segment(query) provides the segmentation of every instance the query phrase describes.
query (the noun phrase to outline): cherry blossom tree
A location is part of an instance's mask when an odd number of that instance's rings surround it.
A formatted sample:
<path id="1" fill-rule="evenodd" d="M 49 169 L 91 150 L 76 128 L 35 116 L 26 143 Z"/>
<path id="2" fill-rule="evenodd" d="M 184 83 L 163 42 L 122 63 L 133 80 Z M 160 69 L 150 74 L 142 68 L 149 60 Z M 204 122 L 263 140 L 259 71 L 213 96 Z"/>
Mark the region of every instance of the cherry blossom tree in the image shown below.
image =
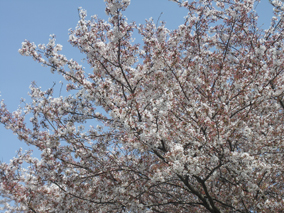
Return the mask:
<path id="1" fill-rule="evenodd" d="M 251 0 L 202 0 L 190 2 L 174 0 L 189 11 L 183 23 L 175 30 L 169 31 L 163 22 L 159 27 L 151 19 L 140 25 L 128 21 L 122 12 L 130 5 L 130 0 L 105 0 L 108 22 L 92 16 L 91 20 L 86 20 L 86 10 L 80 9 L 80 19 L 76 28 L 70 31 L 69 43 L 84 53 L 92 71 L 88 74 L 79 63 L 61 54 L 62 46 L 55 43 L 55 36 L 51 36 L 48 45 L 36 45 L 29 41 L 23 41 L 19 54 L 31 57 L 45 67 L 50 67 L 52 73 L 59 73 L 68 82 L 66 89 L 71 95 L 64 97 L 55 97 L 51 89 L 43 91 L 33 83 L 30 88 L 31 103 L 26 103 L 23 108 L 11 113 L 1 101 L 0 118 L 3 125 L 17 134 L 19 139 L 41 150 L 41 159 L 33 158 L 30 152 L 21 152 L 8 163 L 0 164 L 0 195 L 5 198 L 5 209 L 15 212 L 200 212 L 282 212 L 284 208 L 284 115 L 284 72 L 284 38 L 283 7 L 281 1 L 273 0 L 274 12 L 270 27 L 265 30 L 259 29 L 257 23 L 258 15 L 254 10 L 255 2 Z M 133 41 L 133 33 L 138 33 L 143 39 L 142 45 Z M 102 107 L 109 115 L 104 117 L 95 107 Z M 97 127 L 86 125 L 97 121 L 103 124 Z M 22 163 L 28 163 L 30 167 L 24 167 Z M 31 119 L 25 122 L 27 115 Z M 8 205 L 13 200 L 15 205 Z"/>

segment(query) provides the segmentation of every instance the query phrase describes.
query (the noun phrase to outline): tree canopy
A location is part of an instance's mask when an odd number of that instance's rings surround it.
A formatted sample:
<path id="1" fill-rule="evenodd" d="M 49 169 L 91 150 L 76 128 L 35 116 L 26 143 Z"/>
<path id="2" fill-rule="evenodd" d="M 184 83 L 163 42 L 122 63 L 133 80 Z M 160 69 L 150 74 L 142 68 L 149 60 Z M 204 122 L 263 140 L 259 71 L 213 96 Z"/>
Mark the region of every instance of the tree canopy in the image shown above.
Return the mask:
<path id="1" fill-rule="evenodd" d="M 129 23 L 123 13 L 131 0 L 105 0 L 108 22 L 93 15 L 88 21 L 85 9 L 78 10 L 80 19 L 76 28 L 70 31 L 69 43 L 84 53 L 92 72 L 88 74 L 80 63 L 61 54 L 62 46 L 57 43 L 53 34 L 47 45 L 37 45 L 27 40 L 23 42 L 19 54 L 31 57 L 45 67 L 49 67 L 52 73 L 59 73 L 68 82 L 66 89 L 71 95 L 55 97 L 53 88 L 43 91 L 33 83 L 30 88 L 31 103 L 26 103 L 23 109 L 10 113 L 2 100 L 0 111 L 0 123 L 17 134 L 19 139 L 41 150 L 41 159 L 33 158 L 30 151 L 21 152 L 8 163 L 0 163 L 0 195 L 5 198 L 5 209 L 16 212 L 208 212 L 280 212 L 284 210 L 284 114 L 284 85 L 283 14 L 284 8 L 281 1 L 276 0 L 270 3 L 274 6 L 274 16 L 268 29 L 259 29 L 257 22 L 258 16 L 254 9 L 256 2 L 252 0 L 225 0 L 173 1 L 188 10 L 184 23 L 174 30 L 167 29 L 165 23 L 157 24 L 151 19 L 144 24 Z M 135 43 L 133 39 L 134 33 L 142 37 L 143 43 Z M 97 121 L 102 123 L 98 127 L 85 125 Z M 98 107 L 105 109 L 107 116 L 98 111 Z M 26 168 L 21 165 L 25 162 L 30 165 Z M 8 205 L 12 200 L 16 205 Z"/>

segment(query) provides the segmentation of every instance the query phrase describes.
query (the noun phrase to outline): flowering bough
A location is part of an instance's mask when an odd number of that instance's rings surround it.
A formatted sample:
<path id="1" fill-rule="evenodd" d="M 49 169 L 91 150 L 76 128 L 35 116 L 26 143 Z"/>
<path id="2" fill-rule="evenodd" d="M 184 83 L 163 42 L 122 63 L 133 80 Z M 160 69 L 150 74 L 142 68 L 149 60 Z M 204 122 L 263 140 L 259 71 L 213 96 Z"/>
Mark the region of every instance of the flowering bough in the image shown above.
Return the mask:
<path id="1" fill-rule="evenodd" d="M 52 90 L 43 91 L 32 84 L 30 95 L 33 100 L 31 104 L 26 104 L 24 111 L 9 112 L 2 100 L 0 112 L 1 123 L 18 135 L 19 139 L 42 150 L 41 160 L 31 157 L 29 152 L 25 153 L 20 152 L 9 164 L 0 164 L 0 194 L 7 199 L 5 208 L 18 212 L 210 212 L 280 212 L 284 210 L 283 152 L 284 148 L 284 105 L 283 94 L 284 90 L 283 9 L 281 1 L 273 1 L 275 15 L 268 30 L 262 30 L 257 27 L 257 15 L 253 8 L 255 4 L 253 0 L 240 1 L 236 0 L 215 1 L 209 0 L 174 2 L 189 10 L 185 22 L 172 32 L 163 25 L 157 27 L 151 19 L 143 25 L 128 23 L 122 12 L 130 5 L 130 0 L 106 0 L 106 12 L 109 17 L 108 23 L 95 17 L 86 21 L 86 11 L 80 8 L 80 20 L 76 29 L 70 31 L 70 43 L 84 53 L 93 72 L 88 74 L 80 64 L 73 60 L 69 60 L 60 53 L 62 46 L 56 43 L 53 35 L 47 45 L 37 45 L 25 40 L 19 52 L 23 55 L 30 56 L 44 66 L 50 67 L 52 72 L 59 72 L 69 83 L 66 89 L 76 91 L 67 97 L 53 97 Z M 85 122 L 93 119 L 102 122 L 104 126 L 86 128 Z M 144 44 L 134 44 L 132 37 L 134 30 L 142 36 Z M 33 128 L 27 128 L 24 118 L 28 113 Z M 95 110 L 100 105 L 110 116 L 105 116 Z M 31 165 L 27 168 L 20 167 L 23 161 Z M 9 206 L 7 201 L 14 201 L 17 206 Z"/>

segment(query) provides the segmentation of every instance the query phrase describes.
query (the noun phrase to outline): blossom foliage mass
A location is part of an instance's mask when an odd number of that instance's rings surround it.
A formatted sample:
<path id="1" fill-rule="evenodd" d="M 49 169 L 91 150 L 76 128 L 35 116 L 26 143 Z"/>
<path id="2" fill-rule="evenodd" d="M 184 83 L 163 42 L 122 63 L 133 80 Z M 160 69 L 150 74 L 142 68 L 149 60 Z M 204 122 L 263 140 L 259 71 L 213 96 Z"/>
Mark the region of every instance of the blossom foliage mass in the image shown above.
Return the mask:
<path id="1" fill-rule="evenodd" d="M 258 28 L 258 16 L 254 9 L 256 3 L 252 0 L 227 0 L 173 1 L 188 10 L 184 23 L 174 30 L 168 30 L 163 22 L 159 26 L 151 19 L 140 25 L 128 21 L 122 12 L 130 5 L 130 0 L 106 0 L 107 22 L 94 16 L 88 21 L 84 9 L 79 10 L 80 19 L 76 28 L 70 31 L 69 42 L 84 54 L 91 69 L 90 74 L 76 61 L 61 54 L 62 46 L 55 43 L 55 36 L 51 36 L 49 43 L 45 45 L 24 41 L 19 52 L 50 68 L 52 73 L 57 72 L 68 82 L 66 89 L 71 95 L 64 97 L 55 97 L 50 89 L 44 92 L 33 83 L 30 88 L 31 103 L 26 103 L 24 108 L 10 113 L 2 100 L 0 111 L 0 122 L 17 135 L 19 139 L 41 150 L 41 159 L 33 158 L 30 152 L 21 152 L 8 163 L 0 163 L 0 194 L 3 198 L 4 208 L 15 212 L 208 212 L 280 212 L 284 210 L 284 153 L 284 103 L 283 96 L 284 88 L 283 9 L 281 1 L 273 1 L 274 13 L 270 28 L 263 30 Z M 142 37 L 141 44 L 133 42 L 134 33 Z M 88 125 L 98 121 L 103 125 L 97 127 Z M 103 114 L 95 107 L 101 107 L 109 116 Z M 28 163 L 29 167 L 23 167 L 22 163 Z M 9 205 L 9 201 L 14 201 L 16 205 Z M 27 114 L 31 120 L 26 121 Z"/>

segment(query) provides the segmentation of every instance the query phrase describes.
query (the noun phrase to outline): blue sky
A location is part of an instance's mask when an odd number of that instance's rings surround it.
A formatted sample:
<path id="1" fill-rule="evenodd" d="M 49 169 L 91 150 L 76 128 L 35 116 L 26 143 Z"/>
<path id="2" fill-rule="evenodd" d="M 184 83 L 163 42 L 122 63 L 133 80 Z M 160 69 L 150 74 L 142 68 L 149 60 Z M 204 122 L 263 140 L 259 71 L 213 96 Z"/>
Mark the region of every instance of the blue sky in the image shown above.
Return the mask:
<path id="1" fill-rule="evenodd" d="M 28 99 L 29 86 L 33 80 L 44 89 L 50 88 L 56 81 L 58 88 L 59 82 L 62 78 L 57 74 L 51 74 L 48 68 L 41 67 L 38 63 L 34 62 L 30 57 L 21 56 L 18 52 L 22 42 L 26 39 L 36 43 L 34 44 L 48 43 L 49 35 L 56 34 L 57 43 L 63 45 L 63 53 L 70 59 L 71 57 L 80 61 L 84 56 L 67 42 L 68 38 L 68 28 L 75 28 L 79 19 L 78 14 L 78 6 L 86 9 L 88 13 L 88 18 L 92 15 L 97 14 L 99 18 L 108 19 L 104 12 L 105 6 L 104 0 L 50 0 L 46 1 L 40 0 L 0 0 L 0 40 L 1 44 L 0 53 L 0 87 L 1 95 L 0 99 L 4 99 L 8 109 L 12 111 L 17 109 L 20 103 L 20 98 Z M 166 26 L 170 29 L 174 29 L 183 23 L 186 10 L 178 7 L 176 3 L 166 0 L 133 0 L 125 13 L 129 21 L 136 21 L 136 23 L 143 23 L 151 17 L 156 21 L 163 11 L 160 20 L 166 21 Z M 15 156 L 15 151 L 21 147 L 25 150 L 32 149 L 19 140 L 11 131 L 5 129 L 3 125 L 0 125 L 0 161 L 9 162 L 9 160 Z M 260 17 L 258 22 L 266 29 L 269 25 L 272 12 L 272 8 L 267 0 L 261 3 L 257 8 Z M 39 152 L 35 152 L 33 156 L 39 156 Z"/>

